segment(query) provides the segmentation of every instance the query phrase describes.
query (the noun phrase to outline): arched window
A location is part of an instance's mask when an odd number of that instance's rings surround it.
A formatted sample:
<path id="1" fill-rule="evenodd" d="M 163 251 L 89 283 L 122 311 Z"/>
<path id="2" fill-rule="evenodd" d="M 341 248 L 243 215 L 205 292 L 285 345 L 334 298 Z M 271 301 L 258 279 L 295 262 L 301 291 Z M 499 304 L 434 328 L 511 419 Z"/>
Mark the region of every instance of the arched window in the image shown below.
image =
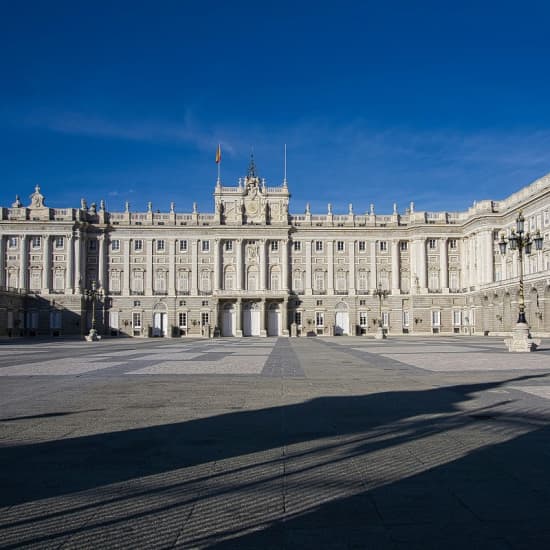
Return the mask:
<path id="1" fill-rule="evenodd" d="M 337 273 L 336 280 L 336 290 L 339 291 L 343 291 L 347 290 L 347 274 L 348 273 L 343 270 L 339 270 Z"/>
<path id="2" fill-rule="evenodd" d="M 183 292 L 188 292 L 189 288 L 189 272 L 186 270 L 180 270 L 178 273 L 178 291 Z"/>
<path id="3" fill-rule="evenodd" d="M 270 277 L 270 289 L 273 290 L 279 290 L 280 288 L 280 274 L 278 268 L 274 268 L 271 270 Z"/>
<path id="4" fill-rule="evenodd" d="M 224 280 L 224 289 L 227 290 L 233 290 L 235 287 L 234 283 L 235 279 L 235 273 L 233 267 L 229 267 L 225 269 Z M 232 241 L 227 241 L 230 242 Z"/>
<path id="5" fill-rule="evenodd" d="M 302 272 L 296 269 L 293 273 L 293 290 L 297 292 L 299 292 L 303 290 L 303 285 Z"/>
<path id="6" fill-rule="evenodd" d="M 204 292 L 210 292 L 211 290 L 211 276 L 210 271 L 205 270 L 201 272 L 200 283 L 200 290 Z"/>
<path id="7" fill-rule="evenodd" d="M 358 289 L 362 291 L 364 291 L 368 289 L 368 279 L 367 272 L 364 270 L 360 270 L 358 274 Z"/>

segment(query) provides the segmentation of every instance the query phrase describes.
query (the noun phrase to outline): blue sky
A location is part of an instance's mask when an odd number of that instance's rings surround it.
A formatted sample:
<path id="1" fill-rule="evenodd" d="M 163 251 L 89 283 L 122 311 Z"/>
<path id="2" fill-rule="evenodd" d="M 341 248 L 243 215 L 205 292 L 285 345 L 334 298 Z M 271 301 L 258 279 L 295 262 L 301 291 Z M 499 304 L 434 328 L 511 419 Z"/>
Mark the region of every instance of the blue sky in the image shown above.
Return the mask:
<path id="1" fill-rule="evenodd" d="M 301 213 L 309 200 L 313 211 L 324 212 L 329 201 L 337 212 L 345 212 L 350 201 L 358 214 L 374 203 L 378 212 L 390 212 L 395 201 L 402 212 L 412 199 L 419 210 L 462 210 L 477 199 L 501 199 L 550 171 L 550 48 L 548 37 L 550 2 L 345 1 L 331 2 L 217 2 L 12 2 L 0 1 L 0 205 L 10 205 L 18 192 L 24 201 L 38 182 L 50 206 L 77 206 L 82 195 L 90 202 L 105 199 L 110 210 L 120 210 L 127 199 L 135 210 L 144 210 L 148 200 L 164 212 L 174 199 L 177 211 L 189 211 L 194 200 L 202 211 L 212 211 L 212 193 L 216 178 L 215 151 L 218 141 L 223 145 L 222 180 L 231 186 L 244 174 L 253 148 L 259 173 L 271 185 L 279 185 L 283 177 L 283 145 L 288 144 L 288 181 L 293 197 L 290 212 Z"/>

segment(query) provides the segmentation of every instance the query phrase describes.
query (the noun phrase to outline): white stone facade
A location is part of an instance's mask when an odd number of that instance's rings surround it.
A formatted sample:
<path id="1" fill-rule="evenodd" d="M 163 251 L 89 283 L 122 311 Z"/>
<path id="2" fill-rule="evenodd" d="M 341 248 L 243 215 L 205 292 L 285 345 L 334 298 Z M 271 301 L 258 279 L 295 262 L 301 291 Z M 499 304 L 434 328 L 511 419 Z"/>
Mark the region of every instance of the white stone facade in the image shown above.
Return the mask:
<path id="1" fill-rule="evenodd" d="M 528 230 L 544 235 L 543 250 L 532 253 L 525 263 L 526 314 L 534 334 L 550 335 L 550 174 L 501 201 L 480 201 L 464 212 L 417 212 L 412 202 L 404 213 L 376 214 L 373 204 L 365 214 L 355 213 L 351 204 L 346 215 L 333 214 L 330 204 L 325 214 L 289 214 L 290 193 L 286 184 L 268 188 L 251 162 L 247 175 L 234 187 L 214 186 L 214 213 L 178 213 L 173 203 L 168 213 L 155 212 L 150 202 L 146 212 L 132 212 L 128 203 L 124 212 L 107 212 L 103 200 L 98 207 L 83 200 L 79 208 L 48 208 L 38 186 L 26 208 L 19 200 L 0 211 L 0 335 L 39 334 L 84 334 L 90 326 L 91 308 L 85 294 L 94 279 L 101 291 L 96 318 L 99 332 L 108 335 L 151 336 L 212 335 L 237 336 L 375 334 L 379 316 L 388 334 L 431 334 L 510 333 L 517 318 L 517 259 L 511 254 L 500 256 L 497 243 L 502 233 L 508 234 L 520 209 L 524 214 Z M 378 289 L 387 291 L 382 299 L 372 292 Z"/>

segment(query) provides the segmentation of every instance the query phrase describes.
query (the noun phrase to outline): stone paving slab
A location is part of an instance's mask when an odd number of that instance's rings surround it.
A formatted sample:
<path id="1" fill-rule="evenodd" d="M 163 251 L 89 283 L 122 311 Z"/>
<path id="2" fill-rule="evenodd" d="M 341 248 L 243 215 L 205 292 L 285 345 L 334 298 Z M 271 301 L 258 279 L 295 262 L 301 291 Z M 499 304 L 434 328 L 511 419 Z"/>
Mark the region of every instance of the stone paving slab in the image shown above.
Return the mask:
<path id="1" fill-rule="evenodd" d="M 115 341 L 93 345 L 74 342 L 64 349 L 62 341 L 29 348 L 19 364 L 0 368 L 0 372 L 16 368 L 17 375 L 3 376 L 0 391 L 0 548 L 196 548 L 281 549 L 364 548 L 389 549 L 464 548 L 547 549 L 550 541 L 550 372 L 547 352 L 519 356 L 504 353 L 496 338 L 394 339 L 372 345 L 358 338 L 246 339 L 228 340 L 155 340 L 137 347 Z M 74 366 L 94 366 L 94 370 L 79 372 Z M 41 367 L 53 376 L 33 375 Z"/>

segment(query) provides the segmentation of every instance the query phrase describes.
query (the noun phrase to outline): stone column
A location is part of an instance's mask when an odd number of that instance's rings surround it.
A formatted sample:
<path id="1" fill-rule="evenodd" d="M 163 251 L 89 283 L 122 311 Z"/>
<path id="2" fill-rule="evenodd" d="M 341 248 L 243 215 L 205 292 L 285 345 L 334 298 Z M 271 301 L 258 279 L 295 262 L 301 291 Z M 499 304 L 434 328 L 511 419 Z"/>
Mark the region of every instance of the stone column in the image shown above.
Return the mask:
<path id="1" fill-rule="evenodd" d="M 494 258 L 493 235 L 493 230 L 488 231 L 484 237 L 485 246 L 485 250 L 484 257 L 485 255 L 484 276 L 484 282 L 488 284 L 492 283 L 494 279 Z"/>
<path id="2" fill-rule="evenodd" d="M 236 290 L 242 290 L 243 274 L 243 268 L 242 264 L 243 258 L 243 243 L 242 239 L 238 239 L 235 241 L 236 247 Z M 237 316 L 239 317 L 240 313 L 240 309 L 241 305 L 239 300 L 238 307 Z M 240 323 L 240 321 L 237 322 Z M 242 334 L 242 328 L 241 331 Z"/>
<path id="3" fill-rule="evenodd" d="M 28 235 L 20 235 L 20 259 L 19 282 L 19 288 L 22 290 L 26 290 L 28 287 Z"/>
<path id="4" fill-rule="evenodd" d="M 153 279 L 154 275 L 153 270 L 153 239 L 145 239 L 145 295 L 149 296 L 153 295 Z"/>
<path id="5" fill-rule="evenodd" d="M 176 296 L 176 286 L 175 275 L 176 271 L 175 267 L 176 247 L 176 239 L 168 239 L 169 255 L 168 259 L 169 263 L 169 275 L 168 288 L 168 292 L 170 296 Z"/>
<path id="6" fill-rule="evenodd" d="M 66 259 L 65 263 L 66 267 L 65 274 L 65 291 L 68 295 L 73 293 L 74 276 L 74 238 L 72 233 L 66 235 L 66 239 L 67 243 L 66 248 Z"/>
<path id="7" fill-rule="evenodd" d="M 282 240 L 282 290 L 287 291 L 289 287 L 288 283 L 289 279 L 289 268 L 288 270 L 289 252 L 288 247 L 289 243 L 288 239 Z"/>
<path id="8" fill-rule="evenodd" d="M 327 284 L 327 295 L 334 295 L 334 240 L 326 240 L 327 254 L 328 279 Z"/>
<path id="9" fill-rule="evenodd" d="M 355 241 L 348 241 L 349 257 L 349 295 L 355 295 L 356 281 L 356 277 L 355 254 Z"/>
<path id="10" fill-rule="evenodd" d="M 282 336 L 287 336 L 289 335 L 288 326 L 288 299 L 285 297 L 282 304 L 281 305 L 282 309 L 281 314 L 282 323 L 281 321 L 282 327 Z"/>
<path id="11" fill-rule="evenodd" d="M 468 264 L 467 254 L 468 250 L 468 243 L 466 238 L 459 241 L 460 262 L 461 270 L 461 276 L 459 282 L 459 287 L 467 289 L 469 287 Z"/>
<path id="12" fill-rule="evenodd" d="M 213 268 L 214 272 L 213 291 L 217 293 L 220 289 L 220 260 L 221 256 L 220 251 L 221 243 L 221 239 L 214 239 L 214 264 Z"/>
<path id="13" fill-rule="evenodd" d="M 108 283 L 105 274 L 105 255 L 106 249 L 105 245 L 106 237 L 103 233 L 102 235 L 98 236 L 99 246 L 98 255 L 99 253 L 98 264 L 98 276 L 97 287 L 107 291 Z"/>
<path id="14" fill-rule="evenodd" d="M 50 235 L 42 235 L 43 243 L 43 255 L 42 284 L 42 294 L 49 294 L 51 286 L 51 268 L 52 270 L 51 256 L 52 252 L 51 247 L 51 239 Z"/>
<path id="15" fill-rule="evenodd" d="M 417 288 L 417 251 L 416 253 L 417 243 L 413 240 L 409 240 L 409 265 L 410 287 L 410 294 L 416 294 L 418 289 Z"/>
<path id="16" fill-rule="evenodd" d="M 400 276 L 399 253 L 399 241 L 396 240 L 391 243 L 392 250 L 391 248 L 391 290 L 392 294 L 400 294 Z"/>
<path id="17" fill-rule="evenodd" d="M 441 238 L 440 241 L 440 286 L 443 291 L 448 290 L 449 285 L 448 280 L 448 265 L 447 242 L 447 238 Z"/>
<path id="18" fill-rule="evenodd" d="M 377 242 L 374 240 L 370 242 L 370 252 L 369 256 L 370 270 L 370 274 L 369 289 L 372 290 L 376 289 L 377 285 L 377 279 L 376 256 L 376 250 Z"/>
<path id="19" fill-rule="evenodd" d="M 196 296 L 198 293 L 198 243 L 197 239 L 191 239 L 191 263 L 192 261 L 191 270 L 191 295 Z"/>
<path id="20" fill-rule="evenodd" d="M 128 238 L 122 241 L 123 249 L 123 256 L 124 260 L 122 288 L 123 295 L 130 296 L 131 282 L 130 255 L 131 251 L 131 240 Z"/>
<path id="21" fill-rule="evenodd" d="M 311 240 L 305 241 L 306 251 L 306 259 L 305 274 L 306 278 L 305 283 L 305 295 L 312 295 L 312 244 Z"/>
<path id="22" fill-rule="evenodd" d="M 266 325 L 266 302 L 264 298 L 262 298 L 260 302 L 260 335 L 261 337 L 265 337 L 267 336 Z"/>
<path id="23" fill-rule="evenodd" d="M 426 247 L 426 243 L 425 239 L 419 239 L 417 242 L 417 247 L 418 257 L 417 266 L 419 281 L 419 286 L 421 291 L 427 289 L 427 270 Z"/>
<path id="24" fill-rule="evenodd" d="M 6 278 L 6 262 L 5 258 L 6 252 L 6 241 L 3 235 L 0 235 L 0 288 L 7 287 Z"/>
<path id="25" fill-rule="evenodd" d="M 235 333 L 237 337 L 241 337 L 243 336 L 242 329 L 242 299 L 238 297 L 236 304 L 235 303 L 236 315 L 236 328 Z"/>
<path id="26" fill-rule="evenodd" d="M 258 287 L 260 291 L 264 291 L 267 287 L 266 285 L 267 275 L 266 277 L 267 271 L 267 260 L 266 251 L 267 253 L 266 239 L 260 240 L 259 258 L 260 268 L 260 272 L 259 276 L 260 278 Z"/>
<path id="27" fill-rule="evenodd" d="M 83 240 L 81 231 L 77 229 L 74 242 L 75 253 L 74 260 L 74 286 L 76 294 L 82 294 L 83 283 L 81 270 L 82 266 L 82 244 Z"/>

